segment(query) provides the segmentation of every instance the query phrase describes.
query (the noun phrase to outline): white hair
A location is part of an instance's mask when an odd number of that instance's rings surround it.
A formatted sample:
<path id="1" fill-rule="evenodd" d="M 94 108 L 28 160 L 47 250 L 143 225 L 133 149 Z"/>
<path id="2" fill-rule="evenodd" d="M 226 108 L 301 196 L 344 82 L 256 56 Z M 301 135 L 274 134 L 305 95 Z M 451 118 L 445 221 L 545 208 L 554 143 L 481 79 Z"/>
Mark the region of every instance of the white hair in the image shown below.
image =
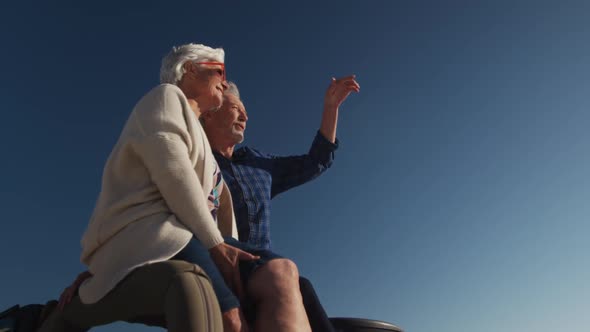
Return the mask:
<path id="1" fill-rule="evenodd" d="M 185 72 L 183 66 L 187 61 L 204 62 L 211 61 L 224 63 L 224 50 L 221 48 L 214 49 L 205 45 L 189 43 L 181 46 L 175 47 L 163 58 L 160 70 L 160 82 L 163 83 L 177 84 L 182 78 Z"/>

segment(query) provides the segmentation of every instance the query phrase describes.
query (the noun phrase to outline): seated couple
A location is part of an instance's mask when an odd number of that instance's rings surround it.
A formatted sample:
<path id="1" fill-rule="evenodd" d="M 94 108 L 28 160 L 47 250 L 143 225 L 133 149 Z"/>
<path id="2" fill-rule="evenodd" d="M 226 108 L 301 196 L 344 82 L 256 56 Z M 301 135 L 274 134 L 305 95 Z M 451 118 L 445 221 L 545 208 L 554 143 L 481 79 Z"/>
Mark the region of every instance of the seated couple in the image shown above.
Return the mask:
<path id="1" fill-rule="evenodd" d="M 101 191 L 89 224 L 82 238 L 81 261 L 89 267 L 61 295 L 58 307 L 48 315 L 38 331 L 86 331 L 92 327 L 116 321 L 134 322 L 165 327 L 170 331 L 333 331 L 328 318 L 308 280 L 299 276 L 297 267 L 293 262 L 270 251 L 270 201 L 275 195 L 313 179 L 330 167 L 337 144 L 336 129 L 339 107 L 351 92 L 360 90 L 354 76 L 333 79 L 326 93 L 320 128 L 308 153 L 300 156 L 276 157 L 245 147 L 234 151 L 235 145 L 243 141 L 248 116 L 235 84 L 225 81 L 224 51 L 195 43 L 173 48 L 163 59 L 160 74 L 161 84 L 142 97 L 133 110 L 105 165 Z"/>

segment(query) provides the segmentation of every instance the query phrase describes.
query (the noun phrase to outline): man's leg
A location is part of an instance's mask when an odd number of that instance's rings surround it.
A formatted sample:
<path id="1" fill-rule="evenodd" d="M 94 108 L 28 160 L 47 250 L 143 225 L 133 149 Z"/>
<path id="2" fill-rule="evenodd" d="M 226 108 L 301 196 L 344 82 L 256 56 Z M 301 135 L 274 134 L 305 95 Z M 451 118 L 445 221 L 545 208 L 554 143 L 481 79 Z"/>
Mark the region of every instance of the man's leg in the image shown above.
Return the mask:
<path id="1" fill-rule="evenodd" d="M 258 268 L 253 272 L 246 286 L 248 296 L 253 300 L 256 307 L 256 317 L 254 330 L 260 332 L 285 332 L 289 331 L 298 332 L 311 331 L 310 325 L 305 310 L 299 285 L 299 274 L 296 265 L 288 259 L 281 258 L 271 260 Z"/>
<path id="2" fill-rule="evenodd" d="M 173 260 L 144 266 L 136 269 L 122 281 L 113 290 L 97 303 L 91 304 L 83 304 L 77 296 L 62 311 L 55 309 L 40 328 L 38 332 L 83 332 L 94 326 L 102 325 L 117 321 L 139 322 L 151 325 L 167 326 L 168 330 L 172 332 L 223 331 L 220 309 L 207 275 L 198 267 L 193 264 Z"/>

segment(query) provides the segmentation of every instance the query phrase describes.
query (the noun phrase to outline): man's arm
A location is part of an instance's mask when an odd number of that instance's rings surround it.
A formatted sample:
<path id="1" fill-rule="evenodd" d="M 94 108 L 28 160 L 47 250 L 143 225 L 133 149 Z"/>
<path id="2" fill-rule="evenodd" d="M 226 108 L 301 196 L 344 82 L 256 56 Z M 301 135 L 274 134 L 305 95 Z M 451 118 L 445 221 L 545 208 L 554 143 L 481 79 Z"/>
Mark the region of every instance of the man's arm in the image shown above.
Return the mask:
<path id="1" fill-rule="evenodd" d="M 334 152 L 338 147 L 338 139 L 333 143 L 327 139 L 318 131 L 307 154 L 294 156 L 280 156 L 266 155 L 270 162 L 270 172 L 272 177 L 271 198 L 278 194 L 312 180 L 320 175 L 332 165 L 334 156 Z"/>
<path id="2" fill-rule="evenodd" d="M 330 142 L 335 143 L 339 107 L 352 91 L 359 92 L 360 90 L 360 86 L 355 79 L 355 75 L 337 79 L 333 78 L 329 88 L 327 89 L 324 101 L 324 108 L 320 128 L 320 133 Z"/>
<path id="3" fill-rule="evenodd" d="M 355 75 L 345 77 L 337 79 L 333 78 L 331 83 L 326 92 L 324 102 L 324 109 L 320 129 L 313 142 L 308 154 L 304 155 L 288 157 L 279 157 L 271 156 L 272 162 L 272 186 L 271 197 L 289 189 L 311 180 L 318 176 L 331 166 L 334 156 L 334 152 L 338 146 L 338 142 L 336 138 L 336 130 L 338 117 L 339 107 L 353 91 L 360 92 L 360 87 L 355 79 Z"/>

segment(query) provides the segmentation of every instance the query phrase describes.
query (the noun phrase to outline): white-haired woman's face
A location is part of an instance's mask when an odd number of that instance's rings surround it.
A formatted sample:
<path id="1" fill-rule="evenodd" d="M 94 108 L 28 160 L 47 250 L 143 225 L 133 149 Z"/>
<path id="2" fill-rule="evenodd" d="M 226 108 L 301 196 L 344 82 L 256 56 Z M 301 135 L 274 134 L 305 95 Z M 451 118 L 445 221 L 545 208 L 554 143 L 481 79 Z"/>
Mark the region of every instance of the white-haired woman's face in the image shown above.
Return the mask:
<path id="1" fill-rule="evenodd" d="M 196 100 L 199 105 L 199 108 L 203 111 L 217 110 L 221 107 L 223 100 L 223 93 L 226 88 L 227 90 L 227 84 L 224 80 L 224 68 L 220 65 L 204 65 L 196 64 L 195 78 L 194 83 L 193 90 L 196 96 Z"/>

